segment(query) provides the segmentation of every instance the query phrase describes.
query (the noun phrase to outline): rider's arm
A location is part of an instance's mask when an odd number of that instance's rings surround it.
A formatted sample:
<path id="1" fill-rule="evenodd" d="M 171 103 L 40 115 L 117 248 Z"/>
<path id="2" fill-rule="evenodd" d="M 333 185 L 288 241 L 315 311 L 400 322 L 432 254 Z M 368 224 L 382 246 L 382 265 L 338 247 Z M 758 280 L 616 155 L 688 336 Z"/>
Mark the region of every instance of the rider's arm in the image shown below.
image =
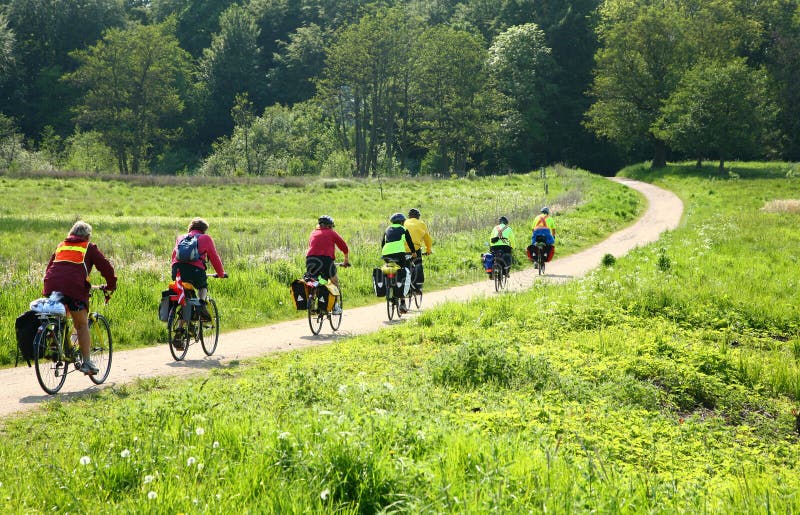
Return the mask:
<path id="1" fill-rule="evenodd" d="M 111 291 L 115 290 L 117 285 L 117 278 L 115 274 L 115 271 L 112 265 L 95 244 L 90 244 L 87 249 L 87 256 L 90 261 L 87 264 L 93 265 L 103 277 L 106 283 L 106 290 Z"/>
<path id="2" fill-rule="evenodd" d="M 213 239 L 208 234 L 202 234 L 198 243 L 198 249 L 201 254 L 205 253 L 210 261 L 217 275 L 223 278 L 226 274 L 222 262 L 216 250 Z"/>
<path id="3" fill-rule="evenodd" d="M 346 243 L 342 237 L 337 233 L 333 230 L 333 240 L 335 244 L 339 249 L 343 253 L 344 257 L 343 265 L 349 265 L 349 249 Z"/>

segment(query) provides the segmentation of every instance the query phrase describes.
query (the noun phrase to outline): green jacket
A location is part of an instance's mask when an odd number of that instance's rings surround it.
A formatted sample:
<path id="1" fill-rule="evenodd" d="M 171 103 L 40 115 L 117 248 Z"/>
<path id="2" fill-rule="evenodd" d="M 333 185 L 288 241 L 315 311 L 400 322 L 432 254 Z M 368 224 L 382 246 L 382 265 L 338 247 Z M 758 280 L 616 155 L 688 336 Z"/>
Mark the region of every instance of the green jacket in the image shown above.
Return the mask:
<path id="1" fill-rule="evenodd" d="M 490 247 L 507 245 L 513 248 L 516 246 L 515 237 L 513 231 L 509 225 L 499 224 L 493 228 L 490 239 L 499 238 L 495 243 L 490 243 Z"/>

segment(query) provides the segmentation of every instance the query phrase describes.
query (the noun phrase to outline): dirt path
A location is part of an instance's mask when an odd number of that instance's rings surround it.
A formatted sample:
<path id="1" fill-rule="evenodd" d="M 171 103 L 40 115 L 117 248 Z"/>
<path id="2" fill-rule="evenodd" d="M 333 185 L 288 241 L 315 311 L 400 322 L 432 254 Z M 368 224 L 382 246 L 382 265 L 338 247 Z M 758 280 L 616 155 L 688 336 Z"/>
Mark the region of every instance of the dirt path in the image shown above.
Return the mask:
<path id="1" fill-rule="evenodd" d="M 259 356 L 277 351 L 294 350 L 326 343 L 338 338 L 376 331 L 391 324 L 386 318 L 385 303 L 380 303 L 352 309 L 345 309 L 341 330 L 334 336 L 327 325 L 317 338 L 311 335 L 305 318 L 262 327 L 225 333 L 221 335 L 216 355 L 206 359 L 198 346 L 192 346 L 184 362 L 174 362 L 165 345 L 114 353 L 111 374 L 106 384 L 99 387 L 92 385 L 88 379 L 77 373 L 70 375 L 58 397 L 65 400 L 111 385 L 119 385 L 141 378 L 163 375 L 184 375 L 195 374 L 231 361 Z M 637 247 L 656 241 L 663 231 L 676 228 L 681 218 L 683 207 L 682 202 L 674 194 L 649 184 L 615 177 L 614 180 L 639 191 L 647 198 L 649 205 L 645 215 L 631 226 L 614 234 L 599 244 L 582 252 L 548 263 L 546 280 L 566 280 L 583 275 L 598 265 L 605 254 L 609 253 L 618 257 Z M 34 369 L 23 365 L 13 369 L 0 370 L 0 416 L 33 409 L 45 401 L 53 398 L 42 391 L 37 383 Z M 494 295 L 492 282 L 485 280 L 481 282 L 425 294 L 423 307 L 427 308 L 449 301 L 464 301 L 477 296 Z M 509 290 L 521 290 L 530 287 L 535 280 L 541 280 L 531 268 L 513 274 L 509 282 Z"/>

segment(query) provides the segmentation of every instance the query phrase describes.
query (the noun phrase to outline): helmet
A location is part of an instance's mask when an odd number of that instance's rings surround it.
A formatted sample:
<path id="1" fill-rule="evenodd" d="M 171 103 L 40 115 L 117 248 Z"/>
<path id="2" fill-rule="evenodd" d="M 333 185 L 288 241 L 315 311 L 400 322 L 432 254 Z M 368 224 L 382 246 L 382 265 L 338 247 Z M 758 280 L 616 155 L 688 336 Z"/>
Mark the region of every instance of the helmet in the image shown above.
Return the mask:
<path id="1" fill-rule="evenodd" d="M 333 227 L 335 226 L 333 218 L 328 215 L 324 215 L 320 217 L 319 216 L 318 223 L 319 225 L 323 225 Z"/>
<path id="2" fill-rule="evenodd" d="M 549 208 L 545 206 L 546 207 L 542 207 L 541 212 L 542 213 L 548 215 L 550 214 L 550 212 Z"/>
<path id="3" fill-rule="evenodd" d="M 420 218 L 420 212 L 418 209 L 414 208 L 413 208 L 409 210 L 408 215 L 409 218 Z"/>
<path id="4" fill-rule="evenodd" d="M 391 223 L 396 224 L 402 224 L 406 219 L 405 215 L 401 213 L 394 213 L 390 218 Z"/>
<path id="5" fill-rule="evenodd" d="M 507 217 L 503 216 L 501 216 L 500 218 L 499 216 L 498 222 L 502 224 L 508 224 L 508 220 Z"/>

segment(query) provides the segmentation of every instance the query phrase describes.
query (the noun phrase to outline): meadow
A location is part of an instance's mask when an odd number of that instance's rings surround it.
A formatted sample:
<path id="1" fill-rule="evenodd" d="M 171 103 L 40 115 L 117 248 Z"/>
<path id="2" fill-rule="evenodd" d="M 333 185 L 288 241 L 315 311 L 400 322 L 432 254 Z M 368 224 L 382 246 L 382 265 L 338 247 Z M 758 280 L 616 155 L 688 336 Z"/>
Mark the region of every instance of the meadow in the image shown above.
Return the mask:
<path id="1" fill-rule="evenodd" d="M 372 292 L 371 271 L 380 262 L 380 239 L 391 213 L 418 207 L 434 238 L 434 252 L 425 262 L 428 277 L 427 290 L 483 279 L 479 257 L 500 214 L 508 216 L 518 236 L 518 266 L 529 266 L 523 255 L 532 220 L 542 205 L 551 205 L 561 232 L 558 251 L 561 256 L 586 247 L 633 220 L 645 206 L 637 193 L 589 173 L 555 166 L 545 173 L 452 180 L 413 179 L 373 180 L 256 180 L 140 177 L 123 180 L 112 177 L 0 177 L 0 196 L 15 200 L 0 205 L 0 227 L 5 241 L 0 251 L 0 366 L 15 363 L 14 320 L 40 293 L 44 269 L 51 254 L 76 219 L 83 219 L 94 226 L 93 240 L 115 265 L 119 279 L 118 290 L 104 312 L 112 321 L 116 349 L 155 345 L 166 340 L 166 327 L 158 321 L 156 312 L 161 293 L 170 281 L 169 257 L 177 235 L 184 232 L 190 219 L 200 215 L 207 220 L 230 279 L 212 281 L 210 287 L 220 306 L 223 330 L 254 326 L 297 317 L 287 286 L 303 273 L 308 237 L 319 215 L 330 214 L 336 221 L 336 228 L 350 245 L 353 268 L 340 272 L 347 307 L 376 301 Z M 103 281 L 95 271 L 93 282 Z"/>
<path id="2" fill-rule="evenodd" d="M 797 513 L 800 509 L 798 410 L 800 403 L 800 305 L 797 301 L 798 212 L 762 208 L 797 196 L 799 181 L 788 165 L 733 163 L 733 173 L 721 177 L 713 170 L 678 164 L 658 173 L 634 166 L 621 173 L 663 185 L 680 194 L 687 208 L 681 228 L 566 285 L 538 281 L 530 291 L 442 305 L 391 329 L 299 352 L 283 353 L 225 367 L 191 380 L 149 378 L 66 403 L 55 399 L 38 412 L 5 420 L 0 448 L 0 503 L 6 512 L 60 512 L 257 513 L 444 513 L 600 512 L 605 513 Z"/>

